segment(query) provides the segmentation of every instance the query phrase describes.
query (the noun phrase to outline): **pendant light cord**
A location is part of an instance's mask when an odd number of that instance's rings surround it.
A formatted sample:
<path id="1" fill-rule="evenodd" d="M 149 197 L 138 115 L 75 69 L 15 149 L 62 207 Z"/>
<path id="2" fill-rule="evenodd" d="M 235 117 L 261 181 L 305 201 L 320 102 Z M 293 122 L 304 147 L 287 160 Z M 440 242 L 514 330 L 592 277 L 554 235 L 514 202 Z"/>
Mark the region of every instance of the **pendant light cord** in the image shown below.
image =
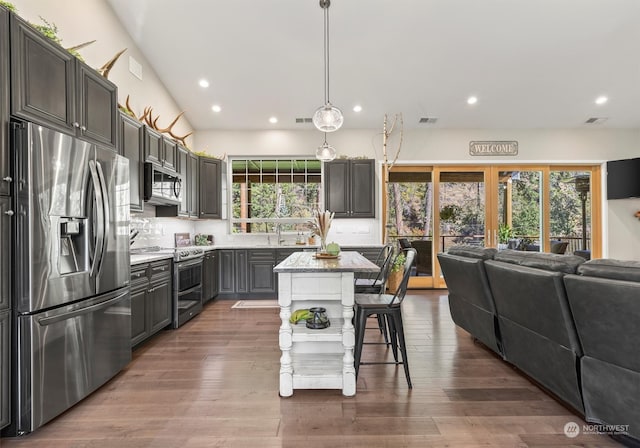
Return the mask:
<path id="1" fill-rule="evenodd" d="M 326 1 L 326 6 L 323 7 L 324 11 L 324 48 L 325 70 L 325 104 L 329 104 L 329 23 L 328 12 L 330 4 L 330 1 Z"/>

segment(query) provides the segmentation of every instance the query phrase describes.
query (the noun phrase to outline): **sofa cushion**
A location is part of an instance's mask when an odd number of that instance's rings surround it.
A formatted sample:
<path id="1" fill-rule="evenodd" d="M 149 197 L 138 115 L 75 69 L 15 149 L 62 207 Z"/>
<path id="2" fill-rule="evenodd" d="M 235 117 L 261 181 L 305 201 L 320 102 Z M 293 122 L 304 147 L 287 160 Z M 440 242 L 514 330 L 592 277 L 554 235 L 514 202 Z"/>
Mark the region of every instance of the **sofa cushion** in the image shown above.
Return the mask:
<path id="1" fill-rule="evenodd" d="M 582 275 L 596 277 L 633 281 L 640 282 L 640 261 L 626 261 L 610 259 L 596 259 L 584 263 L 578 268 L 578 273 Z"/>
<path id="2" fill-rule="evenodd" d="M 522 261 L 527 255 L 531 255 L 533 253 L 529 253 L 519 250 L 506 249 L 504 250 L 498 251 L 494 258 L 495 261 L 499 261 L 507 263 L 515 264 L 520 265 Z"/>
<path id="3" fill-rule="evenodd" d="M 584 258 L 572 255 L 567 255 L 510 250 L 504 250 L 499 252 L 495 255 L 494 260 L 513 264 L 541 269 L 549 271 L 559 272 L 571 274 L 576 272 L 578 266 L 585 262 Z"/>
<path id="4" fill-rule="evenodd" d="M 585 259 L 581 257 L 573 255 L 566 255 L 547 253 L 534 253 L 526 257 L 521 263 L 521 265 L 545 270 L 565 273 L 570 274 L 575 273 L 578 267 L 585 262 Z"/>
<path id="5" fill-rule="evenodd" d="M 452 247 L 446 252 L 452 255 L 462 256 L 464 257 L 480 259 L 484 260 L 493 259 L 497 251 L 495 248 L 485 248 L 476 246 L 466 245 L 457 245 Z"/>

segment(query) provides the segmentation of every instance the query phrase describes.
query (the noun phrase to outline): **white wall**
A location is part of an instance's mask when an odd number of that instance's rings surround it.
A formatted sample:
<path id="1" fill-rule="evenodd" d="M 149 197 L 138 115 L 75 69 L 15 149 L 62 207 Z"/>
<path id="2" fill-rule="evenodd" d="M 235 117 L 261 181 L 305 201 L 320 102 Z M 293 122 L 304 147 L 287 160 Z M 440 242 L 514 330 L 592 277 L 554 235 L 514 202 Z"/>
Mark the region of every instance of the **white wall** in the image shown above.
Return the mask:
<path id="1" fill-rule="evenodd" d="M 410 163 L 421 162 L 434 164 L 447 162 L 454 163 L 527 163 L 531 162 L 552 163 L 599 163 L 609 160 L 640 157 L 640 130 L 591 129 L 528 130 L 481 130 L 477 129 L 457 130 L 436 129 L 406 131 L 399 161 Z M 314 130 L 292 131 L 267 130 L 263 131 L 201 131 L 195 135 L 195 145 L 216 156 L 229 155 L 306 155 L 313 158 L 316 149 L 322 142 L 322 134 Z M 607 201 L 603 202 L 605 239 L 603 243 L 605 257 L 640 260 L 640 220 L 633 218 L 633 213 L 640 209 L 639 200 Z M 328 142 L 335 147 L 339 155 L 352 157 L 364 156 L 382 160 L 382 137 L 381 130 L 342 130 L 328 135 Z M 519 155 L 514 157 L 472 157 L 468 153 L 469 142 L 474 140 L 514 140 L 519 142 Z M 349 222 L 343 238 L 349 240 L 355 237 L 372 242 L 380 242 L 380 222 L 376 220 L 370 225 L 371 231 L 368 235 L 354 232 Z M 388 158 L 394 157 L 398 137 L 389 141 Z"/>
<path id="2" fill-rule="evenodd" d="M 153 107 L 154 117 L 159 116 L 158 125 L 162 127 L 167 126 L 181 111 L 176 102 L 167 91 L 159 78 L 144 56 L 138 49 L 109 6 L 104 0 L 10 0 L 16 7 L 19 16 L 33 24 L 43 24 L 40 17 L 57 26 L 59 36 L 62 40 L 62 46 L 68 48 L 92 40 L 97 41 L 79 51 L 87 64 L 94 68 L 101 67 L 123 48 L 128 49 L 119 59 L 111 71 L 108 78 L 118 86 L 118 95 L 120 104 L 124 105 L 127 95 L 130 95 L 130 103 L 134 112 L 140 116 L 146 106 Z M 183 116 L 174 127 L 174 133 L 181 136 L 193 130 L 187 120 Z M 142 65 L 142 81 L 129 72 L 129 59 L 130 55 Z M 191 146 L 192 140 L 188 137 L 187 144 Z"/>

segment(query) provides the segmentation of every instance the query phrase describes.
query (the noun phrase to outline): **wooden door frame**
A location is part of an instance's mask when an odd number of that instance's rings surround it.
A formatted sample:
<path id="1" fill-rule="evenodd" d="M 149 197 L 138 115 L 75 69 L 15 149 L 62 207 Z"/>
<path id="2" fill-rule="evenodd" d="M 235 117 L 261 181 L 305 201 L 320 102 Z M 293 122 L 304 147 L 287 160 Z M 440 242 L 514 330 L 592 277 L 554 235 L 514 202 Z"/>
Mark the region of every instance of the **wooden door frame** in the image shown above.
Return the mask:
<path id="1" fill-rule="evenodd" d="M 592 258 L 598 258 L 602 256 L 602 194 L 601 164 L 511 164 L 507 163 L 479 164 L 460 164 L 452 165 L 424 164 L 403 164 L 392 166 L 391 171 L 401 172 L 430 171 L 432 178 L 433 234 L 432 277 L 416 277 L 412 278 L 409 286 L 415 288 L 446 288 L 446 287 L 436 255 L 440 249 L 439 245 L 440 237 L 440 216 L 436 211 L 440 209 L 440 184 L 439 180 L 441 172 L 461 172 L 476 171 L 484 173 L 485 183 L 485 247 L 497 247 L 498 212 L 498 199 L 497 195 L 499 179 L 498 173 L 505 170 L 514 171 L 540 171 L 542 175 L 542 195 L 541 199 L 542 213 L 542 227 L 540 231 L 540 235 L 543 251 L 550 252 L 550 190 L 549 186 L 551 171 L 590 171 L 591 186 L 590 190 L 591 210 L 590 218 L 591 234 L 590 241 Z M 382 166 L 383 193 L 381 222 L 383 241 L 386 237 L 387 197 L 388 178 L 384 176 L 386 172 Z"/>

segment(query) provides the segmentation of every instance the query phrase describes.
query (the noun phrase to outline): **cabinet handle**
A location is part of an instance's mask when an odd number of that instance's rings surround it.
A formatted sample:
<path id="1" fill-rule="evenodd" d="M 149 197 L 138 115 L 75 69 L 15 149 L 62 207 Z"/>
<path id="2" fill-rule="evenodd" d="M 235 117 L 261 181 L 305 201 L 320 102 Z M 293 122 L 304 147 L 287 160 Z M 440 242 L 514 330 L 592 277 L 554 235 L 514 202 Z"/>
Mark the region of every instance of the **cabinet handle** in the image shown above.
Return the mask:
<path id="1" fill-rule="evenodd" d="M 12 216 L 14 215 L 14 211 L 12 210 L 8 210 L 4 212 L 5 215 Z"/>
<path id="2" fill-rule="evenodd" d="M 148 293 L 151 293 L 155 291 L 155 288 L 152 288 L 148 290 Z"/>
<path id="3" fill-rule="evenodd" d="M 12 182 L 12 177 L 8 176 L 7 176 L 2 179 L 2 180 L 9 183 Z"/>
<path id="4" fill-rule="evenodd" d="M 73 126 L 77 128 L 81 126 L 80 125 L 78 122 L 73 122 L 73 124 L 72 122 Z"/>
<path id="5" fill-rule="evenodd" d="M 86 126 L 82 126 L 79 128 L 83 131 L 86 131 L 87 130 Z"/>

